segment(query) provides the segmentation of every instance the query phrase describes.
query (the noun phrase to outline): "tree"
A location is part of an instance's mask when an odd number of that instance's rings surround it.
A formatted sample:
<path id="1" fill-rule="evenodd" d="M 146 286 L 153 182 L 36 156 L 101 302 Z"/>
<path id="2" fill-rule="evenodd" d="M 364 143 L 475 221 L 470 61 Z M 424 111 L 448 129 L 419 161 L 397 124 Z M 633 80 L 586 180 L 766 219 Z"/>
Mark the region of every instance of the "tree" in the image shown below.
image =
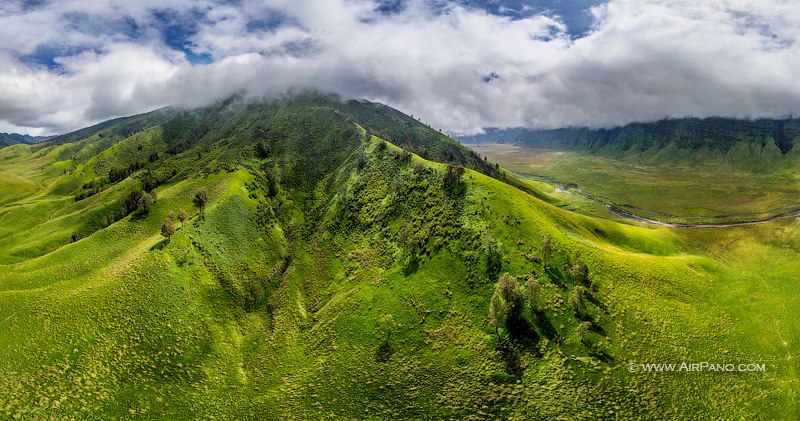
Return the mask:
<path id="1" fill-rule="evenodd" d="M 204 213 L 205 207 L 209 199 L 209 195 L 207 190 L 201 188 L 196 194 L 193 199 L 193 203 L 198 207 L 200 212 L 201 218 L 204 218 Z"/>
<path id="2" fill-rule="evenodd" d="M 143 193 L 141 190 L 135 190 L 130 193 L 127 197 L 123 204 L 123 214 L 126 215 L 136 212 L 139 205 L 139 201 Z"/>
<path id="3" fill-rule="evenodd" d="M 578 284 L 572 291 L 569 296 L 568 301 L 569 305 L 577 312 L 578 312 L 584 307 L 585 303 L 586 291 L 584 287 Z"/>
<path id="4" fill-rule="evenodd" d="M 588 321 L 584 321 L 579 324 L 576 329 L 576 332 L 580 338 L 583 343 L 587 342 L 592 327 L 592 323 Z"/>
<path id="5" fill-rule="evenodd" d="M 137 213 L 140 215 L 147 215 L 155 201 L 155 195 L 144 192 L 143 191 L 137 203 Z"/>
<path id="6" fill-rule="evenodd" d="M 383 338 L 376 350 L 375 357 L 376 361 L 381 362 L 386 362 L 390 358 L 394 351 L 390 341 L 391 336 L 397 328 L 398 326 L 391 314 L 385 314 L 378 319 L 378 328 Z"/>
<path id="7" fill-rule="evenodd" d="M 505 302 L 507 310 L 507 317 L 506 321 L 513 321 L 521 317 L 524 304 L 524 297 L 519 285 L 515 278 L 505 272 L 500 278 L 498 283 L 498 287 L 501 291 L 501 295 Z"/>
<path id="8" fill-rule="evenodd" d="M 168 243 L 169 243 L 171 236 L 175 233 L 175 229 L 173 219 L 170 214 L 165 220 L 161 228 L 161 235 L 166 238 Z"/>
<path id="9" fill-rule="evenodd" d="M 397 157 L 398 160 L 403 163 L 409 162 L 411 158 L 413 151 L 413 147 L 408 143 L 406 143 L 402 148 L 402 150 Z"/>
<path id="10" fill-rule="evenodd" d="M 588 280 L 588 274 L 589 274 L 587 265 L 584 262 L 582 258 L 579 254 L 570 270 L 571 276 L 575 279 L 577 283 L 586 283 Z"/>
<path id="11" fill-rule="evenodd" d="M 536 309 L 537 302 L 539 301 L 540 291 L 540 286 L 538 282 L 534 276 L 529 276 L 526 282 L 525 289 L 526 294 L 528 299 L 529 306 L 532 311 Z"/>
<path id="12" fill-rule="evenodd" d="M 268 197 L 273 197 L 277 196 L 278 192 L 278 178 L 274 172 L 271 168 L 266 168 L 265 173 L 267 179 L 268 185 Z"/>
<path id="13" fill-rule="evenodd" d="M 123 214 L 128 215 L 134 213 L 141 215 L 146 215 L 149 211 L 155 201 L 156 197 L 155 194 L 150 194 L 140 190 L 135 190 L 130 193 L 123 204 Z"/>
<path id="14" fill-rule="evenodd" d="M 385 335 L 385 340 L 388 341 L 393 333 L 395 332 L 398 326 L 395 320 L 391 314 L 385 314 L 378 319 L 378 326 L 381 333 Z"/>
<path id="15" fill-rule="evenodd" d="M 489 315 L 489 325 L 494 328 L 499 339 L 499 328 L 503 326 L 507 327 L 515 325 L 519 322 L 523 308 L 524 302 L 524 297 L 519 285 L 513 276 L 506 273 L 500 277 L 490 302 Z"/>
<path id="16" fill-rule="evenodd" d="M 462 182 L 461 178 L 465 173 L 465 169 L 460 166 L 451 164 L 447 164 L 445 174 L 443 180 L 445 189 L 450 191 L 454 191 L 460 186 Z"/>
<path id="17" fill-rule="evenodd" d="M 552 244 L 551 239 L 549 235 L 544 235 L 542 242 L 542 258 L 543 268 L 547 268 L 551 257 L 552 251 Z"/>
<path id="18" fill-rule="evenodd" d="M 367 158 L 365 152 L 362 150 L 359 155 L 358 161 L 357 163 L 358 169 L 362 169 L 366 166 L 367 162 Z"/>
<path id="19" fill-rule="evenodd" d="M 270 146 L 263 141 L 259 141 L 258 143 L 257 141 L 256 148 L 257 156 L 262 159 L 265 159 L 269 157 L 271 150 L 270 151 Z"/>
<path id="20" fill-rule="evenodd" d="M 504 325 L 507 317 L 507 310 L 498 287 L 494 292 L 491 298 L 489 312 L 489 325 L 495 329 L 496 334 L 500 339 L 499 328 L 500 326 Z"/>
<path id="21" fill-rule="evenodd" d="M 179 210 L 178 215 L 178 219 L 181 223 L 181 226 L 182 228 L 185 222 L 188 218 L 188 214 L 183 210 Z"/>

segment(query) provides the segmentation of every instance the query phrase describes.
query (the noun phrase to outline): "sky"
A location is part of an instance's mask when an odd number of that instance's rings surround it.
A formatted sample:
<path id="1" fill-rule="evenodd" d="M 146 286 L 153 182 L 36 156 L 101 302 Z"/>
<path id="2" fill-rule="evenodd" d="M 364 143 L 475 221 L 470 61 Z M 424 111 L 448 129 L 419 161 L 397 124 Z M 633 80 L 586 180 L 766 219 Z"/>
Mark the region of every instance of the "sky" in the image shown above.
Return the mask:
<path id="1" fill-rule="evenodd" d="M 485 127 L 551 128 L 569 126 L 605 127 L 666 118 L 719 116 L 745 118 L 800 116 L 800 2 L 787 0 L 362 0 L 5 0 L 0 3 L 0 131 L 41 135 L 63 133 L 116 117 L 143 112 L 169 105 L 196 107 L 243 90 L 255 97 L 279 95 L 290 90 L 310 88 L 336 92 L 348 98 L 363 98 L 388 104 L 454 135 L 478 133 Z"/>

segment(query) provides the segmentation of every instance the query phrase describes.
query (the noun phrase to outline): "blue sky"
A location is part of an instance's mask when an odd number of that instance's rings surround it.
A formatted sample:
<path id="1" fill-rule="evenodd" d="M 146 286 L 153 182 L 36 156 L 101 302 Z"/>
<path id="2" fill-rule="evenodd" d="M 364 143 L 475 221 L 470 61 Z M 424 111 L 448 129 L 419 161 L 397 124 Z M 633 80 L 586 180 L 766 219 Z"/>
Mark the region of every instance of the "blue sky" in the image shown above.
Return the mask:
<path id="1" fill-rule="evenodd" d="M 778 117 L 800 114 L 800 45 L 800 2 L 784 0 L 757 2 L 742 0 L 271 0 L 6 0 L 0 4 L 0 130 L 44 134 L 68 131 L 110 118 L 146 111 L 166 105 L 199 106 L 242 89 L 254 96 L 270 96 L 296 89 L 315 88 L 388 103 L 454 134 L 478 132 L 483 127 L 547 127 L 580 126 L 607 127 L 631 122 L 683 116 Z"/>

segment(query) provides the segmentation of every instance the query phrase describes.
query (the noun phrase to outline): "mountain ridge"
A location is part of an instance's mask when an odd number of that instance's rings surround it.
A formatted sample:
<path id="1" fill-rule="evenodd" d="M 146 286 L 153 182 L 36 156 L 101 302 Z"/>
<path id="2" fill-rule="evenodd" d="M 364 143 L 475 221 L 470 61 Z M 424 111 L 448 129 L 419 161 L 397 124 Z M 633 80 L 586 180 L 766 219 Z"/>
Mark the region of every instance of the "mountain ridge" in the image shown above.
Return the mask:
<path id="1" fill-rule="evenodd" d="M 10 146 L 16 144 L 34 144 L 43 142 L 49 140 L 54 136 L 34 136 L 16 133 L 0 133 L 0 147 Z"/>
<path id="2" fill-rule="evenodd" d="M 512 143 L 534 148 L 576 150 L 610 153 L 628 152 L 641 153 L 651 150 L 661 150 L 673 145 L 679 149 L 694 151 L 704 149 L 725 154 L 734 149 L 739 144 L 757 144 L 763 147 L 776 147 L 782 156 L 797 151 L 796 144 L 800 143 L 800 119 L 795 118 L 781 119 L 762 119 L 750 120 L 713 117 L 704 119 L 696 118 L 667 119 L 645 123 L 633 123 L 618 127 L 595 129 L 578 127 L 540 130 L 521 128 L 498 129 L 490 127 L 482 134 L 457 138 L 465 144 L 478 143 Z"/>

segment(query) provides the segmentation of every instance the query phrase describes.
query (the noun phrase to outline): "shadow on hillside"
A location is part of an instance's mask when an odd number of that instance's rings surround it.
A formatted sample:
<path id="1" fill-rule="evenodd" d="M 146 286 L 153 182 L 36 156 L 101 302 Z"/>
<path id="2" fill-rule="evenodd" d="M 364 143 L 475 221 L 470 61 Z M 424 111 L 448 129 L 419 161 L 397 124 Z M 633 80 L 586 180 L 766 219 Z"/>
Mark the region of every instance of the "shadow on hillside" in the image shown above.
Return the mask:
<path id="1" fill-rule="evenodd" d="M 169 239 L 163 239 L 154 245 L 148 250 L 150 251 L 159 250 L 163 250 L 169 243 Z"/>
<path id="2" fill-rule="evenodd" d="M 547 317 L 546 313 L 541 310 L 537 309 L 532 312 L 535 318 L 535 323 L 542 335 L 546 338 L 551 341 L 558 342 L 558 333 L 556 329 Z"/>

